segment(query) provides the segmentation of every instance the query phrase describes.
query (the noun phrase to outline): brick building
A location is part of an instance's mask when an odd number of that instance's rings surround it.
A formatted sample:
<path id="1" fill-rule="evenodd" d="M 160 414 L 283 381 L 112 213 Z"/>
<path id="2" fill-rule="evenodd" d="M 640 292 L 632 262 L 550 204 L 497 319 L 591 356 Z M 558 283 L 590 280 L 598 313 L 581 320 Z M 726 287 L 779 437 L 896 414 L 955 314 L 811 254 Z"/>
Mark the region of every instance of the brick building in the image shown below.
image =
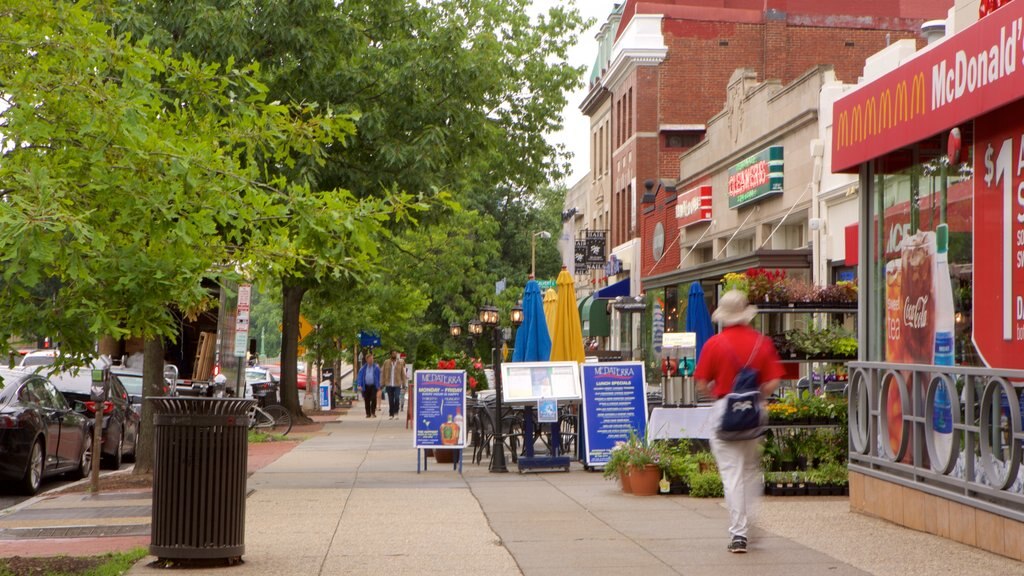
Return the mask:
<path id="1" fill-rule="evenodd" d="M 645 180 L 674 182 L 679 176 L 679 156 L 704 138 L 707 120 L 722 110 L 730 77 L 738 67 L 752 70 L 756 81 L 777 80 L 786 85 L 818 64 L 831 65 L 839 82 L 856 83 L 867 57 L 898 39 L 919 38 L 922 22 L 944 17 L 953 0 L 868 0 L 854 3 L 835 0 L 629 0 L 617 6 L 598 35 L 599 48 L 591 79 L 591 88 L 580 109 L 591 118 L 591 178 L 594 212 L 583 216 L 590 230 L 608 230 L 608 253 L 623 263 L 621 274 L 597 280 L 597 286 L 625 278 L 631 269 L 639 267 L 640 201 Z M 631 281 L 632 295 L 639 289 L 638 277 Z"/>

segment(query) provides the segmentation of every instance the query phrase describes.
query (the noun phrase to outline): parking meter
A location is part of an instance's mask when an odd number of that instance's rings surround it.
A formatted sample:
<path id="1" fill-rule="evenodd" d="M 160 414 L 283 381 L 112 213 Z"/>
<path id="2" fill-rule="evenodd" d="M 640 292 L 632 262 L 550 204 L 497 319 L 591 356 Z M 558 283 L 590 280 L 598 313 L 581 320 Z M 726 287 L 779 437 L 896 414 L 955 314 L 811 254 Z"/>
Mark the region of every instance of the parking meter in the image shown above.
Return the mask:
<path id="1" fill-rule="evenodd" d="M 90 398 L 93 404 L 94 419 L 92 437 L 91 488 L 93 494 L 99 494 L 99 479 L 104 413 L 109 390 L 109 369 L 105 368 L 95 369 L 91 369 Z"/>

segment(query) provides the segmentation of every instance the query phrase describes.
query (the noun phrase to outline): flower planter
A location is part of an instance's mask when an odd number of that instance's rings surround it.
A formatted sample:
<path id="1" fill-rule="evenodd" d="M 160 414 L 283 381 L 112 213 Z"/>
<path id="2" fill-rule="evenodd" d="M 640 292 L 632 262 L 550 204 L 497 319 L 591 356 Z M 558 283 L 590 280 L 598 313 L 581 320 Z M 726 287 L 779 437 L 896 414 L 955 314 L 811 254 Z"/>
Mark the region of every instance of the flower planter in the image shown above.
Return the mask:
<path id="1" fill-rule="evenodd" d="M 632 493 L 631 480 L 629 475 L 625 469 L 619 471 L 619 476 L 621 487 L 622 493 Z"/>
<path id="2" fill-rule="evenodd" d="M 804 484 L 790 484 L 773 483 L 765 485 L 765 494 L 773 496 L 800 496 L 807 495 L 807 486 Z"/>
<path id="3" fill-rule="evenodd" d="M 670 495 L 685 495 L 690 493 L 689 485 L 687 483 L 679 481 L 671 481 L 670 484 L 670 491 L 667 493 Z"/>
<path id="4" fill-rule="evenodd" d="M 650 464 L 642 468 L 631 468 L 628 474 L 631 487 L 633 494 L 639 496 L 649 496 L 658 494 L 659 490 L 659 484 L 661 477 L 661 469 L 656 465 Z"/>

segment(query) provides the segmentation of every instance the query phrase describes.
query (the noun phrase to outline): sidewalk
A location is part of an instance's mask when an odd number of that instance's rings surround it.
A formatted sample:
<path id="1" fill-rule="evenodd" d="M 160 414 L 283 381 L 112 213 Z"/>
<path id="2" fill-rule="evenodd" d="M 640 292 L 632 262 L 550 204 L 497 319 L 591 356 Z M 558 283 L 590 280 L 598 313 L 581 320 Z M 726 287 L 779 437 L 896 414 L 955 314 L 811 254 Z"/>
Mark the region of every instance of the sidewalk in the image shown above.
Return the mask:
<path id="1" fill-rule="evenodd" d="M 448 465 L 431 463 L 428 471 L 416 474 L 416 456 L 404 419 L 365 419 L 359 406 L 324 427 L 323 431 L 255 472 L 249 479 L 244 564 L 229 568 L 187 571 L 191 574 L 413 575 L 447 572 L 475 575 L 623 575 L 809 576 L 986 574 L 1003 575 L 1024 574 L 1024 564 L 849 512 L 846 498 L 768 498 L 747 556 L 726 553 L 727 513 L 720 500 L 693 499 L 683 496 L 636 497 L 622 494 L 615 483 L 575 466 L 571 472 L 523 474 L 489 474 L 486 465 L 467 464 L 462 477 Z M 164 573 L 144 558 L 129 574 L 151 576 Z M 33 540 L 71 554 L 66 540 Z M 21 512 L 47 513 L 38 501 Z M 79 523 L 100 525 L 97 516 Z M 113 545 L 117 540 L 90 538 Z"/>

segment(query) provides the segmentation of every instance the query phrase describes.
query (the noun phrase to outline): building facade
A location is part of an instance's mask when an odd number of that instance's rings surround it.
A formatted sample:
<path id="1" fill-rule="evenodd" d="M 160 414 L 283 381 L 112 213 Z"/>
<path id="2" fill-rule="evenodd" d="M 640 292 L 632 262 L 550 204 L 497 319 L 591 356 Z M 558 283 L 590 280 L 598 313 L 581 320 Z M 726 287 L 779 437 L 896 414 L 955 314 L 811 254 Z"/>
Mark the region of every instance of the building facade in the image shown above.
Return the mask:
<path id="1" fill-rule="evenodd" d="M 851 508 L 1024 561 L 1024 479 L 1021 474 L 1024 396 L 1024 104 L 1024 2 L 1008 2 L 978 20 L 978 2 L 958 2 L 946 22 L 947 36 L 924 49 L 903 55 L 898 65 L 847 92 L 834 103 L 831 170 L 858 176 L 860 222 L 858 244 L 860 362 L 851 364 L 850 399 L 850 484 Z"/>

